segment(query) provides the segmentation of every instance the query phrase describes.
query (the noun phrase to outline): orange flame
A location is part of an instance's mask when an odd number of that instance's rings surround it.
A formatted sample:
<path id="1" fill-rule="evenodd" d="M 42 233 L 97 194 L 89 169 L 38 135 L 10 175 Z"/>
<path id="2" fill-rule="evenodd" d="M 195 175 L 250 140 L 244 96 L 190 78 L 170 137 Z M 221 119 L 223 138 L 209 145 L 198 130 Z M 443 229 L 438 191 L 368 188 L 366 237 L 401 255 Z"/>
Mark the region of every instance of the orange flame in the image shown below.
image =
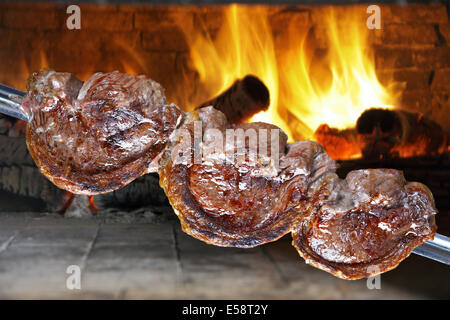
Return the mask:
<path id="1" fill-rule="evenodd" d="M 369 31 L 365 25 L 365 18 L 358 15 L 358 11 L 349 11 L 339 17 L 340 21 L 345 21 L 345 26 L 339 25 L 335 11 L 329 9 L 324 12 L 323 23 L 327 28 L 326 33 L 328 37 L 327 42 L 328 54 L 325 61 L 328 65 L 328 72 L 319 73 L 317 80 L 311 77 L 311 59 L 308 59 L 305 41 L 300 42 L 297 49 L 289 50 L 287 61 L 291 62 L 282 65 L 288 66 L 281 74 L 285 77 L 284 81 L 290 85 L 289 96 L 283 103 L 287 106 L 292 106 L 292 111 L 298 118 L 303 120 L 314 132 L 320 124 L 325 123 L 332 127 L 343 129 L 354 125 L 360 114 L 367 109 L 373 107 L 393 108 L 397 95 L 381 85 L 377 78 L 373 61 L 370 56 L 368 38 Z M 323 83 L 329 83 L 328 87 L 324 87 Z"/>
<path id="2" fill-rule="evenodd" d="M 368 41 L 369 31 L 365 24 L 367 17 L 362 14 L 362 7 L 349 8 L 337 18 L 334 9 L 330 7 L 324 7 L 321 24 L 325 27 L 327 54 L 319 62 L 308 42 L 308 30 L 301 32 L 292 25 L 286 31 L 288 40 L 283 42 L 275 48 L 273 35 L 268 20 L 268 8 L 263 6 L 231 5 L 225 9 L 225 21 L 214 41 L 208 33 L 184 29 L 190 46 L 190 55 L 194 66 L 200 77 L 200 84 L 206 93 L 203 99 L 212 98 L 231 85 L 233 81 L 248 74 L 256 74 L 266 85 L 270 91 L 271 103 L 268 111 L 259 113 L 250 120 L 273 123 L 282 128 L 292 140 L 313 139 L 313 134 L 320 124 L 326 123 L 331 127 L 342 129 L 354 125 L 360 114 L 370 107 L 392 108 L 400 94 L 393 86 L 383 87 L 377 79 L 370 45 Z M 338 20 L 346 23 L 345 27 L 338 26 Z"/>
<path id="3" fill-rule="evenodd" d="M 256 6 L 252 7 L 236 5 L 231 5 L 225 9 L 224 23 L 213 41 L 212 36 L 198 29 L 190 30 L 184 29 L 186 38 L 190 45 L 190 54 L 194 67 L 199 74 L 200 85 L 204 92 L 201 101 L 196 102 L 200 103 L 212 98 L 230 86 L 236 79 L 241 78 L 248 74 L 254 75 L 261 79 L 268 88 L 270 93 L 270 106 L 267 112 L 270 116 L 270 122 L 275 123 L 289 134 L 289 128 L 276 111 L 278 104 L 278 93 L 279 79 L 276 61 L 274 41 L 271 36 L 272 32 L 267 17 L 269 12 L 266 6 Z"/>

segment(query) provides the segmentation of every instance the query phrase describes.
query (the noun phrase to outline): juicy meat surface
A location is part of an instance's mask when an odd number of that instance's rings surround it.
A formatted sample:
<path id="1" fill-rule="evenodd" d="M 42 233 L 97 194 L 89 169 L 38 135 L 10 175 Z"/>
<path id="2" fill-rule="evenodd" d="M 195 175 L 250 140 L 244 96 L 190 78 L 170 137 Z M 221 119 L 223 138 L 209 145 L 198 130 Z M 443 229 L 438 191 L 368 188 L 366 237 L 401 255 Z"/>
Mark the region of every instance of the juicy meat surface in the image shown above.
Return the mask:
<path id="1" fill-rule="evenodd" d="M 79 194 L 94 194 L 110 192 L 123 186 L 153 169 L 152 161 L 160 154 L 167 143 L 170 134 L 174 131 L 183 113 L 175 106 L 166 104 L 163 88 L 157 83 L 145 76 L 134 76 L 117 72 L 107 73 L 95 73 L 84 83 L 71 74 L 49 70 L 41 70 L 30 77 L 27 83 L 28 93 L 22 105 L 32 116 L 32 120 L 27 127 L 27 143 L 30 153 L 43 174 L 60 188 Z"/>
<path id="2" fill-rule="evenodd" d="M 372 276 L 395 268 L 415 247 L 432 238 L 436 232 L 434 199 L 427 187 L 417 182 L 407 183 L 400 171 L 387 169 L 369 169 L 350 172 L 345 179 L 340 179 L 335 172 L 337 165 L 323 150 L 319 144 L 309 141 L 286 144 L 286 136 L 275 126 L 263 123 L 229 124 L 223 114 L 210 106 L 188 113 L 183 123 L 173 136 L 171 144 L 162 155 L 159 170 L 160 182 L 186 233 L 207 243 L 223 246 L 251 247 L 276 240 L 290 231 L 293 236 L 293 244 L 304 259 L 310 264 L 343 279 L 356 279 Z M 238 137 L 238 129 L 270 132 L 270 134 L 257 136 L 256 146 L 267 145 L 270 151 L 261 155 L 259 147 L 257 161 L 251 161 L 251 134 Z M 236 140 L 228 140 L 227 130 L 234 130 Z M 241 161 L 235 162 L 240 155 Z"/>
<path id="3" fill-rule="evenodd" d="M 417 182 L 406 182 L 401 171 L 386 169 L 370 169 L 351 171 L 344 180 L 335 174 L 337 166 L 317 142 L 305 141 L 288 144 L 286 135 L 276 126 L 264 123 L 230 124 L 223 113 L 211 107 L 204 107 L 185 114 L 174 105 L 166 105 L 162 86 L 146 77 L 122 74 L 118 72 L 94 74 L 84 83 L 69 73 L 42 70 L 31 76 L 27 84 L 28 92 L 22 108 L 31 114 L 32 120 L 27 126 L 27 143 L 30 153 L 43 174 L 59 187 L 78 194 L 95 194 L 108 192 L 122 187 L 143 174 L 158 170 L 160 182 L 185 232 L 205 242 L 221 246 L 252 247 L 276 240 L 289 232 L 293 234 L 293 244 L 307 263 L 345 279 L 358 279 L 375 275 L 395 268 L 417 246 L 434 237 L 437 228 L 434 219 L 436 212 L 433 197 L 427 187 Z"/>
<path id="4" fill-rule="evenodd" d="M 314 142 L 305 141 L 286 146 L 287 137 L 280 129 L 272 125 L 261 123 L 230 125 L 222 113 L 209 106 L 190 113 L 178 131 L 171 147 L 167 148 L 160 164 L 160 182 L 181 222 L 184 231 L 205 242 L 221 246 L 250 247 L 278 239 L 290 231 L 297 216 L 295 206 L 305 197 L 311 177 L 321 172 L 324 166 L 334 167 L 335 163 L 324 152 L 320 145 Z M 267 148 L 255 150 L 259 158 L 252 158 L 250 139 L 239 135 L 239 129 L 252 136 L 252 132 L 256 132 L 255 145 L 267 144 Z M 200 155 L 196 160 L 194 144 L 196 120 L 203 141 L 198 150 Z M 187 150 L 187 145 L 192 147 L 185 158 L 177 158 L 181 151 Z M 227 130 L 234 130 L 233 142 L 226 137 Z"/>
<path id="5" fill-rule="evenodd" d="M 436 212 L 432 195 L 425 185 L 415 182 L 407 183 L 400 171 L 388 169 L 364 169 L 350 172 L 344 180 L 338 178 L 333 171 L 328 172 L 314 182 L 309 188 L 307 205 L 302 208 L 301 213 L 302 217 L 293 230 L 293 244 L 307 263 L 345 279 L 358 279 L 375 275 L 393 269 L 410 254 L 413 249 L 427 240 L 432 239 L 437 229 L 434 219 Z"/>

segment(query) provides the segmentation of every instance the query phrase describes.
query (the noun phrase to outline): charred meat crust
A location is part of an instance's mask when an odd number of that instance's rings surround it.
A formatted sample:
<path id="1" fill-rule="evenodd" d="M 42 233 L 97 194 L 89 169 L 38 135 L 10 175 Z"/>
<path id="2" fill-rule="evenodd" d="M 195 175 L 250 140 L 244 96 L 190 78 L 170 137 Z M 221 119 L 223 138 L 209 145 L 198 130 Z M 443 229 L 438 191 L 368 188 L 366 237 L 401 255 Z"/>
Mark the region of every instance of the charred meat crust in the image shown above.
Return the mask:
<path id="1" fill-rule="evenodd" d="M 279 214 L 278 217 L 274 217 L 273 221 L 266 226 L 250 232 L 243 232 L 237 229 L 226 228 L 220 224 L 220 220 L 216 218 L 200 206 L 198 202 L 193 196 L 189 188 L 188 169 L 183 166 L 177 166 L 174 168 L 170 168 L 167 173 L 162 172 L 160 184 L 164 189 L 168 198 L 180 221 L 183 231 L 192 236 L 209 244 L 213 244 L 219 246 L 248 248 L 257 246 L 267 242 L 274 241 L 278 239 L 289 232 L 295 215 L 294 210 L 290 209 Z"/>
<path id="2" fill-rule="evenodd" d="M 27 126 L 27 145 L 31 155 L 43 174 L 58 187 L 79 194 L 95 194 L 109 192 L 122 187 L 138 177 L 148 172 L 151 162 L 162 152 L 182 113 L 175 105 L 166 106 L 163 89 L 159 84 L 144 76 L 133 76 L 115 72 L 106 74 L 98 73 L 91 76 L 84 84 L 71 74 L 45 70 L 41 70 L 31 76 L 27 83 L 28 91 L 24 104 L 32 115 L 32 120 Z"/>
<path id="3" fill-rule="evenodd" d="M 174 161 L 173 156 L 181 144 L 181 137 L 175 135 L 171 146 L 167 148 L 160 162 L 160 183 L 179 218 L 184 231 L 194 237 L 208 243 L 220 246 L 252 247 L 276 240 L 290 231 L 298 215 L 295 207 L 305 196 L 310 178 L 322 170 L 322 166 L 335 166 L 335 162 L 328 157 L 317 143 L 305 141 L 286 147 L 286 140 L 283 132 L 279 139 L 280 147 L 280 168 L 275 172 L 270 165 L 261 167 L 258 163 L 252 166 L 223 163 L 211 165 L 209 161 L 198 163 L 185 163 Z M 203 108 L 188 115 L 179 130 L 187 130 L 192 135 L 194 121 L 200 120 L 205 127 L 223 130 L 237 127 L 227 123 L 222 113 L 212 108 Z M 277 128 L 267 124 L 254 123 L 242 125 L 244 129 L 253 128 Z M 252 176 L 256 172 L 262 173 L 260 175 Z M 241 188 L 242 183 L 245 188 Z M 192 154 L 188 157 L 193 158 Z"/>
<path id="4" fill-rule="evenodd" d="M 387 169 L 371 169 L 351 171 L 343 181 L 335 174 L 336 164 L 317 142 L 305 141 L 286 145 L 287 137 L 283 132 L 274 136 L 280 128 L 264 123 L 230 124 L 222 113 L 211 107 L 202 108 L 186 114 L 173 105 L 166 105 L 162 86 L 144 76 L 132 76 L 115 72 L 107 74 L 96 73 L 83 83 L 71 74 L 42 70 L 31 76 L 27 84 L 28 93 L 23 103 L 24 110 L 30 113 L 32 120 L 27 126 L 27 145 L 31 155 L 43 174 L 60 188 L 79 194 L 95 194 L 108 192 L 120 188 L 140 176 L 154 170 L 158 170 L 161 184 L 186 233 L 205 242 L 219 246 L 252 247 L 276 240 L 288 233 L 292 233 L 294 246 L 307 263 L 343 279 L 358 279 L 375 275 L 395 268 L 417 246 L 434 237 L 437 228 L 434 219 L 436 212 L 433 196 L 426 186 L 415 182 L 407 183 L 400 171 Z M 203 141 L 200 148 L 208 147 L 212 136 L 208 128 L 223 133 L 229 129 L 267 131 L 270 135 L 259 137 L 258 143 L 265 139 L 270 151 L 255 163 L 250 163 L 246 157 L 241 164 L 230 163 L 224 152 L 207 159 L 202 152 L 200 162 L 195 162 L 193 152 L 195 124 L 199 120 Z M 189 162 L 176 160 L 178 152 L 186 152 L 183 131 L 190 139 Z M 241 141 L 248 152 L 247 137 Z"/>
<path id="5" fill-rule="evenodd" d="M 387 169 L 371 169 L 351 171 L 343 181 L 335 174 L 336 164 L 323 150 L 319 144 L 308 141 L 299 142 L 280 148 L 280 166 L 276 172 L 264 169 L 264 176 L 248 179 L 252 172 L 260 172 L 261 168 L 257 165 L 248 168 L 244 165 L 237 166 L 228 164 L 212 165 L 207 161 L 200 164 L 189 162 L 176 162 L 172 156 L 180 150 L 181 138 L 175 131 L 171 144 L 162 156 L 159 169 L 160 183 L 177 215 L 185 232 L 202 241 L 219 246 L 252 247 L 276 240 L 290 231 L 293 236 L 293 245 L 308 263 L 343 279 L 358 279 L 375 275 L 393 269 L 410 254 L 413 248 L 432 238 L 437 230 L 434 220 L 436 212 L 432 195 L 424 185 L 415 182 L 407 183 L 400 171 Z M 179 129 L 188 131 L 193 142 L 193 122 L 199 119 L 203 129 L 214 128 L 223 131 L 229 128 L 240 128 L 229 124 L 220 112 L 211 108 L 203 108 L 188 114 Z M 267 128 L 265 124 L 252 123 L 241 126 L 247 128 Z M 238 185 L 245 181 L 245 189 L 239 190 Z M 279 143 L 284 146 L 286 141 L 280 138 Z M 203 141 L 209 135 L 203 133 Z M 188 156 L 192 162 L 193 155 Z"/>
<path id="6" fill-rule="evenodd" d="M 437 230 L 434 217 L 436 211 L 432 195 L 426 186 L 416 182 L 406 183 L 400 171 L 387 169 L 368 169 L 349 172 L 345 180 L 339 179 L 332 171 L 310 187 L 309 194 L 311 198 L 302 213 L 302 218 L 292 230 L 293 244 L 307 263 L 341 278 L 352 280 L 373 276 L 393 269 L 412 252 L 415 247 L 433 238 Z"/>

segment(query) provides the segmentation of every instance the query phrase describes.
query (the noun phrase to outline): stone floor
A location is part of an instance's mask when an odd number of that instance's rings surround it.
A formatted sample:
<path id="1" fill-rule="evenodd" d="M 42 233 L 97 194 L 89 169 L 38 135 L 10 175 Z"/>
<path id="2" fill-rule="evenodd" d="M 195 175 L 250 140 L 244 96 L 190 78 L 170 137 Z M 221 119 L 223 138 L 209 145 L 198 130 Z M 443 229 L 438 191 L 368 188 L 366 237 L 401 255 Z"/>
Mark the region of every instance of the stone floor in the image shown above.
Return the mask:
<path id="1" fill-rule="evenodd" d="M 290 237 L 286 237 L 277 242 L 252 249 L 223 248 L 207 245 L 184 234 L 175 218 L 169 212 L 159 216 L 146 211 L 128 214 L 123 212 L 101 213 L 94 218 L 79 219 L 33 213 L 0 213 L 0 298 L 125 299 L 329 299 L 395 299 L 450 298 L 450 267 L 411 254 L 398 268 L 381 276 L 381 289 L 368 289 L 366 280 L 350 281 L 341 280 L 305 264 L 290 243 Z M 71 265 L 78 265 L 81 271 L 81 289 L 68 290 L 66 286 L 67 268 Z"/>

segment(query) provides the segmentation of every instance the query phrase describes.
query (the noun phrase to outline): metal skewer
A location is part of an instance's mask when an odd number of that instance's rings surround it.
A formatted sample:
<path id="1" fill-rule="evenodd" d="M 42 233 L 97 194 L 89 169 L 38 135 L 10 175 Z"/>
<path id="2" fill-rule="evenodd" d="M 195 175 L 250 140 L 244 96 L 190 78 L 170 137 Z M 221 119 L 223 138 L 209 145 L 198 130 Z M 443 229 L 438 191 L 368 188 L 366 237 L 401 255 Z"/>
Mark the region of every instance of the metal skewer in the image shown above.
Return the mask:
<path id="1" fill-rule="evenodd" d="M 413 253 L 445 264 L 450 265 L 450 238 L 446 236 L 440 234 L 436 234 L 433 240 L 428 241 L 413 250 Z"/>
<path id="2" fill-rule="evenodd" d="M 10 87 L 5 85 L 0 84 L 0 113 L 29 122 L 30 121 L 29 116 L 22 110 L 21 103 L 26 94 L 25 92 Z"/>

